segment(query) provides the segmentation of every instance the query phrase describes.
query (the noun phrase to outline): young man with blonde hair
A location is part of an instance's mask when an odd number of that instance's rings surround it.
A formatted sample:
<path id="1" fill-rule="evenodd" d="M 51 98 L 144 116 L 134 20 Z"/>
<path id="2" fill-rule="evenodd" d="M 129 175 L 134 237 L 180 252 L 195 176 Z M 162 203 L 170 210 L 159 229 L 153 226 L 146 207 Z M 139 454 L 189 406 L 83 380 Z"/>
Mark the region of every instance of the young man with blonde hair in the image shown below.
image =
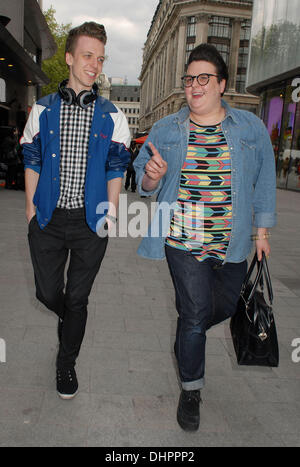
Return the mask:
<path id="1" fill-rule="evenodd" d="M 33 106 L 21 142 L 23 146 L 26 188 L 26 215 L 29 226 L 28 237 L 35 278 L 37 298 L 59 317 L 59 350 L 57 358 L 57 392 L 64 399 L 72 399 L 78 391 L 78 383 L 74 366 L 83 340 L 87 318 L 88 297 L 106 251 L 108 236 L 103 234 L 116 220 L 116 214 L 123 175 L 131 158 L 127 148 L 130 143 L 130 135 L 125 115 L 110 102 L 99 96 L 96 81 L 102 71 L 105 55 L 106 33 L 103 26 L 93 22 L 88 22 L 71 30 L 66 43 L 66 60 L 69 70 L 69 78 L 61 83 L 57 92 L 41 99 Z M 97 206 L 106 201 L 110 207 L 103 213 L 98 213 Z M 64 282 L 65 267 L 68 259 L 67 282 Z M 102 234 L 97 236 L 97 230 L 102 224 Z"/>

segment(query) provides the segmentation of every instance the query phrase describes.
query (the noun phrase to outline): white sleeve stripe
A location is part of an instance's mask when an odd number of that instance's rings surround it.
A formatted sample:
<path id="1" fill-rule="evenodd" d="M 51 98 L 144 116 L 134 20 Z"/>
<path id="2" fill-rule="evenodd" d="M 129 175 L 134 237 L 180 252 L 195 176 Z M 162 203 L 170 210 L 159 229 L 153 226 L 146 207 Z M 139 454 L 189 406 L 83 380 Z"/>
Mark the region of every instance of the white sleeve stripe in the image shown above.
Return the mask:
<path id="1" fill-rule="evenodd" d="M 23 135 L 20 141 L 20 145 L 27 144 L 32 144 L 32 143 L 34 139 L 40 131 L 39 119 L 42 112 L 44 111 L 45 107 L 37 104 L 34 104 L 32 108 L 28 119 L 25 127 Z"/>
<path id="2" fill-rule="evenodd" d="M 131 141 L 131 137 L 129 129 L 127 120 L 125 115 L 116 105 L 116 107 L 118 111 L 117 113 L 111 113 L 110 115 L 113 120 L 114 124 L 114 129 L 112 137 L 112 141 L 118 143 L 122 144 L 126 146 L 126 148 L 129 148 Z"/>

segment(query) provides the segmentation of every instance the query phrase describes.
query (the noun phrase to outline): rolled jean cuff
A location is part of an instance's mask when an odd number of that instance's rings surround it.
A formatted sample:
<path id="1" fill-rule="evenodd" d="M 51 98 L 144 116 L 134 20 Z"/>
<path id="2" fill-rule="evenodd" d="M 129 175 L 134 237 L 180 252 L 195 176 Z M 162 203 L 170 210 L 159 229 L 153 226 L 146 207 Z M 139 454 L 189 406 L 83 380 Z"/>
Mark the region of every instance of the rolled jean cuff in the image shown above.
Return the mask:
<path id="1" fill-rule="evenodd" d="M 182 388 L 183 390 L 190 391 L 203 389 L 205 385 L 205 378 L 201 378 L 201 379 L 195 381 L 189 382 L 181 382 Z"/>

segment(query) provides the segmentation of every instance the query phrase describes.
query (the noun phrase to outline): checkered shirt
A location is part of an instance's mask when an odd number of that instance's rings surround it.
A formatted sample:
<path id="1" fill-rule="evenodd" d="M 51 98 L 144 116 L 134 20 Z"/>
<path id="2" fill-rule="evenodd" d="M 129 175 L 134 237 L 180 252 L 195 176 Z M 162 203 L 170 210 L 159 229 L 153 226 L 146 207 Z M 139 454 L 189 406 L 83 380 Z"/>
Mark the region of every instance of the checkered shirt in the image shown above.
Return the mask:
<path id="1" fill-rule="evenodd" d="M 57 204 L 58 208 L 72 209 L 84 207 L 85 183 L 89 140 L 91 127 L 95 106 L 95 102 L 86 109 L 83 109 L 75 104 L 68 106 L 62 99 L 60 114 L 60 154 L 61 158 L 60 167 L 60 197 Z"/>

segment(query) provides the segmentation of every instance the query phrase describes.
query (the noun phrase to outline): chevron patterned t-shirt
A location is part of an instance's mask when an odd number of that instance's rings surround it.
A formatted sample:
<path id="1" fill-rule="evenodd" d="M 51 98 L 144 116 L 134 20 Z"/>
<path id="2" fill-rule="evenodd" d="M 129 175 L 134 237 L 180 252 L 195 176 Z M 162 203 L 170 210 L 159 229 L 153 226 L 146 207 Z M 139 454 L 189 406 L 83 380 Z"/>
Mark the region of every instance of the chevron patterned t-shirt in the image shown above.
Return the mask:
<path id="1" fill-rule="evenodd" d="M 197 260 L 202 261 L 208 258 L 213 258 L 224 261 L 231 236 L 232 220 L 231 165 L 231 158 L 228 146 L 220 124 L 212 126 L 202 126 L 190 121 L 190 133 L 188 150 L 186 159 L 182 168 L 179 191 L 177 201 L 166 242 L 168 246 L 191 252 Z"/>

